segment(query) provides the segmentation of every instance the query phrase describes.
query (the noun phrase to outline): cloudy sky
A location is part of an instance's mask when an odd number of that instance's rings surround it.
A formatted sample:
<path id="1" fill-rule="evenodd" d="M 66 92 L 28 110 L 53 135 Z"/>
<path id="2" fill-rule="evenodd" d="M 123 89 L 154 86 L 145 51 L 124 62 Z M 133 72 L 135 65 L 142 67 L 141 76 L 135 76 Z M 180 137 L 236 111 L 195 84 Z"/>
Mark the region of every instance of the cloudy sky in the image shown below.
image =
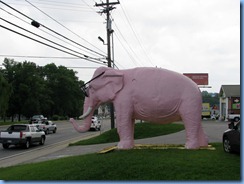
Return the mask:
<path id="1" fill-rule="evenodd" d="M 209 84 L 212 88 L 200 89 L 218 93 L 222 84 L 240 84 L 240 1 L 234 0 L 120 0 L 120 4 L 113 6 L 116 8 L 111 12 L 114 46 L 114 56 L 116 66 L 120 69 L 125 69 L 144 66 L 149 67 L 161 67 L 181 73 L 209 73 Z M 0 27 L 0 61 L 2 62 L 5 57 L 12 58 L 16 61 L 31 61 L 41 66 L 52 63 L 69 67 L 76 71 L 80 80 L 87 81 L 91 78 L 95 68 L 103 65 L 92 62 L 102 63 L 106 54 L 106 46 L 102 42 L 98 40 L 98 36 L 104 39 L 106 45 L 106 24 L 105 15 L 97 13 L 103 9 L 100 7 L 94 7 L 95 3 L 101 4 L 102 0 L 1 0 L 11 7 L 9 7 L 0 2 L 0 7 L 1 15 L 0 24 L 6 28 Z M 7 28 L 40 41 L 44 42 L 73 54 L 72 55 L 59 51 L 26 38 L 6 29 Z M 18 28 L 12 24 L 17 24 L 25 29 L 54 42 L 50 42 Z M 38 29 L 30 25 L 31 19 L 39 22 L 41 25 Z M 93 62 L 75 56 L 83 57 L 86 56 Z M 62 48 L 54 43 L 67 47 Z M 110 0 L 110 2 L 117 2 L 117 0 Z M 72 42 L 69 41 L 63 37 L 69 38 Z M 64 37 L 59 36 L 55 33 L 58 33 Z M 21 14 L 14 10 L 18 10 Z"/>

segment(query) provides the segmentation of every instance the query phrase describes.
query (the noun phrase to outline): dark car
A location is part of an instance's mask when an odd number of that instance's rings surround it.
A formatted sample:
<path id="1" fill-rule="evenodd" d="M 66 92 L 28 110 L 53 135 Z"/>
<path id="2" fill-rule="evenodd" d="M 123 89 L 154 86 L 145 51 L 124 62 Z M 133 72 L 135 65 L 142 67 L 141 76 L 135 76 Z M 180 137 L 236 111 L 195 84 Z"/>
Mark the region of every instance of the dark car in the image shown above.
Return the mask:
<path id="1" fill-rule="evenodd" d="M 235 152 L 240 153 L 240 121 L 235 124 L 235 122 L 231 122 L 229 125 L 229 129 L 224 132 L 223 137 L 223 147 L 225 152 L 230 153 Z"/>
<path id="2" fill-rule="evenodd" d="M 37 122 L 40 121 L 45 121 L 48 119 L 46 118 L 42 115 L 35 115 L 31 117 L 30 122 L 31 123 Z"/>

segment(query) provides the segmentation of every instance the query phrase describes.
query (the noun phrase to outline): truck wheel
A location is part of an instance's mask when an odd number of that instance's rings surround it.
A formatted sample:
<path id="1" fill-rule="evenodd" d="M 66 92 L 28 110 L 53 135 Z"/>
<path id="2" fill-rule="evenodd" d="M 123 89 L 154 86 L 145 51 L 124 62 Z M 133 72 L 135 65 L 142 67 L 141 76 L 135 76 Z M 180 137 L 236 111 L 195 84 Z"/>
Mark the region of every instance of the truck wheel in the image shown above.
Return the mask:
<path id="1" fill-rule="evenodd" d="M 236 122 L 237 122 L 241 119 L 239 117 L 235 117 L 234 120 Z"/>
<path id="2" fill-rule="evenodd" d="M 4 149 L 8 149 L 9 148 L 9 144 L 6 143 L 2 144 L 2 145 Z"/>
<path id="3" fill-rule="evenodd" d="M 43 135 L 41 138 L 40 144 L 39 142 L 40 145 L 44 145 L 45 141 L 45 137 Z"/>
<path id="4" fill-rule="evenodd" d="M 27 139 L 25 145 L 23 146 L 27 149 L 29 149 L 30 145 L 30 139 Z"/>
<path id="5" fill-rule="evenodd" d="M 56 133 L 57 129 L 55 128 L 53 131 L 53 133 Z"/>
<path id="6" fill-rule="evenodd" d="M 229 139 L 226 137 L 224 137 L 223 142 L 223 147 L 225 152 L 229 153 L 233 152 L 232 151 Z"/>
<path id="7" fill-rule="evenodd" d="M 49 131 L 48 128 L 45 132 L 46 136 L 49 132 Z"/>

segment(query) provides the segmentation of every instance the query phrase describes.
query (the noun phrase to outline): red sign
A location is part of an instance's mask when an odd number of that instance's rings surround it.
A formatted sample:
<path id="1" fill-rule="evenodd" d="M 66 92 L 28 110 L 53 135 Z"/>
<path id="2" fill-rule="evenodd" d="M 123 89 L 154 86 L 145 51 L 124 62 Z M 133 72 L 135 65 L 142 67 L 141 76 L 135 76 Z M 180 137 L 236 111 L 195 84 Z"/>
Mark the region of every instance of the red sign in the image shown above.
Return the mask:
<path id="1" fill-rule="evenodd" d="M 208 85 L 208 73 L 184 73 L 183 75 L 187 76 L 188 77 L 194 81 L 197 85 Z"/>

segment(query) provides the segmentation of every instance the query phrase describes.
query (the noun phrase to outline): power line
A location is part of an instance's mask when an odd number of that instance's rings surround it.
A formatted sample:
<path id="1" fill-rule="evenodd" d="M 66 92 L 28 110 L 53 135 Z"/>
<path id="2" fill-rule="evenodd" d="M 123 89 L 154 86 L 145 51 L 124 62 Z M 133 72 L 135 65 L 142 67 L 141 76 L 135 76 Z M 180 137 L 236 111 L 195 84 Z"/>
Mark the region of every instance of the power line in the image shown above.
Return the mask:
<path id="1" fill-rule="evenodd" d="M 12 55 L 4 54 L 0 54 L 0 57 L 10 57 L 25 58 L 31 58 L 46 59 L 79 59 L 81 58 L 73 57 L 68 57 L 54 56 L 38 56 L 24 55 Z"/>
<path id="2" fill-rule="evenodd" d="M 7 30 L 22 36 L 37 42 L 42 44 L 44 45 L 60 51 L 74 56 L 79 58 L 82 59 L 95 63 L 100 64 L 104 64 L 106 63 L 102 62 L 95 61 L 91 59 L 84 57 L 82 57 L 80 56 L 69 52 L 53 46 L 38 40 L 30 37 L 28 36 L 13 30 L 9 28 L 2 25 L 0 25 L 0 27 L 1 27 Z"/>
<path id="3" fill-rule="evenodd" d="M 20 29 L 21 29 L 38 37 L 47 41 L 51 43 L 66 49 L 73 52 L 77 54 L 83 55 L 84 57 L 89 58 L 94 60 L 98 60 L 98 59 L 90 57 L 86 55 L 81 53 L 69 48 L 55 42 L 45 38 L 32 32 L 25 29 L 19 26 L 4 19 L 0 17 L 0 19 L 6 22 L 7 22 L 7 23 L 19 28 Z"/>
<path id="4" fill-rule="evenodd" d="M 55 31 L 40 23 L 35 21 L 35 20 L 26 15 L 18 10 L 9 5 L 4 2 L 0 0 L 1 3 L 13 10 L 25 17 L 33 22 L 34 22 L 40 25 L 50 31 L 56 34 L 61 37 L 66 39 L 71 42 L 77 44 L 79 46 L 99 55 L 103 57 L 107 57 L 106 56 L 97 52 L 82 45 L 70 39 Z"/>
<path id="5" fill-rule="evenodd" d="M 140 65 L 134 58 L 125 46 L 120 39 L 117 34 L 115 34 L 116 38 L 117 38 L 121 45 L 128 55 L 131 60 L 136 66 L 139 65 L 140 67 Z M 134 53 L 134 52 L 128 44 L 127 42 L 126 42 L 132 52 Z"/>
<path id="6" fill-rule="evenodd" d="M 41 31 L 59 40 L 76 48 L 85 52 L 89 52 L 87 50 L 83 49 L 81 48 L 83 47 L 79 47 L 73 44 L 72 44 L 69 42 L 65 40 L 63 40 L 60 38 L 42 29 L 38 29 Z M 4 9 L 0 7 L 0 9 L 4 11 L 14 17 L 20 20 L 29 25 L 30 25 L 30 23 L 15 15 Z M 89 51 L 91 53 L 89 54 L 94 54 L 94 53 Z"/>
<path id="7" fill-rule="evenodd" d="M 119 38 L 117 34 L 115 34 L 116 37 L 122 46 L 129 56 L 131 60 L 136 66 L 138 65 L 140 66 L 141 64 L 137 62 L 135 58 L 133 56 L 124 45 L 120 39 Z M 135 56 L 138 58 L 139 58 L 138 56 L 132 48 L 125 38 L 116 24 L 115 22 L 115 27 L 116 27 L 118 32 L 124 41 L 127 45 L 129 49 L 134 55 Z"/>
<path id="8" fill-rule="evenodd" d="M 85 39 L 81 37 L 77 34 L 62 24 L 53 18 L 43 11 L 37 7 L 33 4 L 31 3 L 27 0 L 25 0 L 25 1 L 41 12 L 54 21 L 58 24 L 66 29 L 75 35 L 83 40 L 89 44 L 102 52 L 104 52 L 89 42 Z M 91 49 L 86 48 L 89 50 Z M 100 52 L 99 55 L 101 55 Z M 97 51 L 96 53 L 98 54 Z M 95 52 L 94 50 L 93 52 Z"/>
<path id="9" fill-rule="evenodd" d="M 42 2 L 34 2 L 39 5 L 39 7 L 50 9 L 64 10 L 73 11 L 79 11 L 92 12 L 92 11 L 83 5 L 83 7 L 81 6 L 76 6 L 62 5 Z M 11 4 L 18 5 L 16 6 L 20 5 L 24 5 L 21 3 L 9 3 Z M 25 5 L 28 6 L 32 6 L 30 5 Z"/>
<path id="10" fill-rule="evenodd" d="M 151 65 L 154 66 L 154 65 L 151 60 L 146 51 L 145 50 L 145 49 L 142 44 L 132 25 L 131 24 L 129 19 L 122 5 L 123 4 L 120 4 L 122 9 L 122 11 L 129 25 L 129 26 L 131 29 L 133 33 L 141 48 L 144 54 L 147 58 Z"/>

